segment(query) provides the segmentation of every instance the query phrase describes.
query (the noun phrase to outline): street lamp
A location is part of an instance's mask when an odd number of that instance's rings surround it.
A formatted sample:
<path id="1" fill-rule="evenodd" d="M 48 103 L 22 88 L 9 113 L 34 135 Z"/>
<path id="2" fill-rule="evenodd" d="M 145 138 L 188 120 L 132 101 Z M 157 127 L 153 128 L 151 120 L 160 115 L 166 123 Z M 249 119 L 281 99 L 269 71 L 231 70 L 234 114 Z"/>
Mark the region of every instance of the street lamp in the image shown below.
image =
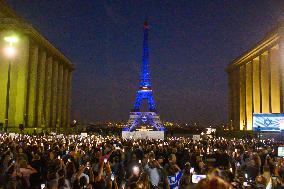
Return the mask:
<path id="1" fill-rule="evenodd" d="M 9 45 L 5 47 L 4 51 L 8 59 L 9 64 L 8 67 L 8 75 L 7 84 L 6 101 L 5 119 L 5 132 L 7 132 L 8 124 L 9 106 L 9 105 L 10 81 L 11 63 L 12 59 L 15 55 L 16 54 L 16 50 L 13 44 L 18 42 L 18 38 L 14 36 L 7 36 L 3 38 L 8 44 Z"/>

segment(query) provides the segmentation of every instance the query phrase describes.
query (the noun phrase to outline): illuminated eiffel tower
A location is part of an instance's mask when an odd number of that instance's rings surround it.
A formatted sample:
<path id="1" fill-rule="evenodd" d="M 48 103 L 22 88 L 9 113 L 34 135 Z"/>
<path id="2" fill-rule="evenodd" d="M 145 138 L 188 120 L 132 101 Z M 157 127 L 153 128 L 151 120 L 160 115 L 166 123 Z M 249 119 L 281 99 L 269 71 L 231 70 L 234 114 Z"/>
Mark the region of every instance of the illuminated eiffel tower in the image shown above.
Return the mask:
<path id="1" fill-rule="evenodd" d="M 143 42 L 143 54 L 142 59 L 141 76 L 141 80 L 139 90 L 137 91 L 136 98 L 134 106 L 134 109 L 130 112 L 130 116 L 129 120 L 127 124 L 124 128 L 123 130 L 126 131 L 133 131 L 138 128 L 137 127 L 141 126 L 146 127 L 151 127 L 152 130 L 160 131 L 164 131 L 164 127 L 161 122 L 160 117 L 156 112 L 156 106 L 154 101 L 153 92 L 151 85 L 149 65 L 149 59 L 148 38 L 149 26 L 147 21 L 145 21 L 144 24 L 143 31 L 144 35 Z M 144 99 L 148 102 L 149 111 L 145 112 L 141 112 L 140 110 L 141 104 Z"/>

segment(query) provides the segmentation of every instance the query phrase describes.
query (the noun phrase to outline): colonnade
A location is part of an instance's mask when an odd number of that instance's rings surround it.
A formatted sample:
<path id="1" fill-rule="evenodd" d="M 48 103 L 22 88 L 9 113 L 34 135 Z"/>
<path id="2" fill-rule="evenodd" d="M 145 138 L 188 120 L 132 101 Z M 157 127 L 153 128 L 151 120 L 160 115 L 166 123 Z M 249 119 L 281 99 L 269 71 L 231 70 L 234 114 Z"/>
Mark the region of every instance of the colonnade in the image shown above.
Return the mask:
<path id="1" fill-rule="evenodd" d="M 283 94 L 281 91 L 283 82 L 283 66 L 281 62 L 280 49 L 279 42 L 260 51 L 249 59 L 233 69 L 229 71 L 229 104 L 231 125 L 240 127 L 234 129 L 247 130 L 252 130 L 253 122 L 253 113 L 278 113 L 283 112 Z"/>
<path id="2" fill-rule="evenodd" d="M 5 121 L 6 99 L 6 88 L 7 78 L 8 62 L 11 61 L 11 81 L 9 107 L 9 117 L 8 119 L 9 127 L 18 127 L 19 124 L 23 124 L 27 127 L 67 127 L 70 123 L 70 109 L 71 83 L 73 67 L 70 62 L 67 62 L 45 46 L 28 37 L 23 35 L 15 48 L 17 49 L 17 53 L 14 59 L 9 60 L 0 52 L 0 86 L 1 90 L 0 95 L 0 123 Z M 4 43 L 0 41 L 0 48 L 4 47 Z"/>

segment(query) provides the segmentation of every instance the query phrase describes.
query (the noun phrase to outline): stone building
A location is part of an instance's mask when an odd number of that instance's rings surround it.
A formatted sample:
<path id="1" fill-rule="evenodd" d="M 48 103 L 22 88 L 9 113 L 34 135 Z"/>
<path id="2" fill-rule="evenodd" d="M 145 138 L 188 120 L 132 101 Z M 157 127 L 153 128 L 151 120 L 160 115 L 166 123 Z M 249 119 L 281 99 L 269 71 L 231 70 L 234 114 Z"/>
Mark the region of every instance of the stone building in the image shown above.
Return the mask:
<path id="1" fill-rule="evenodd" d="M 74 66 L 69 59 L 65 56 L 57 49 L 31 25 L 25 20 L 15 13 L 7 4 L 0 0 L 0 91 L 0 122 L 2 126 L 6 122 L 8 116 L 8 130 L 14 127 L 17 128 L 21 123 L 26 127 L 68 127 L 70 120 L 70 107 L 71 85 L 72 71 L 74 70 Z M 8 45 L 4 38 L 12 35 L 17 37 L 18 42 L 12 45 L 16 50 L 14 58 L 8 58 L 2 50 Z M 10 63 L 10 88 L 7 96 L 8 69 Z M 8 100 L 8 109 L 7 106 L 7 98 Z"/>
<path id="2" fill-rule="evenodd" d="M 237 58 L 227 67 L 229 91 L 229 121 L 232 129 L 239 130 L 252 130 L 252 123 L 253 113 L 284 113 L 284 32 L 284 20 L 280 19 L 276 27 L 270 32 L 258 43 L 252 48 Z"/>

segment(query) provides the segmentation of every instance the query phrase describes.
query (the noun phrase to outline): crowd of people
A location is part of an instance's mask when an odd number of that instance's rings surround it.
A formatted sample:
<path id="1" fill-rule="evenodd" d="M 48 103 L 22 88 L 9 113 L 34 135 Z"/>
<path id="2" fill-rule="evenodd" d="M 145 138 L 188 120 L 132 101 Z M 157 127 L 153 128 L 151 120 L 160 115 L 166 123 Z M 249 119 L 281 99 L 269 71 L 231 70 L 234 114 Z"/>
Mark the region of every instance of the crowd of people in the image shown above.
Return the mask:
<path id="1" fill-rule="evenodd" d="M 136 140 L 132 139 L 124 140 L 118 136 L 82 135 L 30 135 L 1 133 L 0 138 L 0 187 L 7 189 L 116 189 L 122 188 L 127 189 L 215 189 L 246 188 L 273 189 L 284 188 L 284 162 L 278 149 L 283 143 L 272 140 L 242 139 L 209 138 L 197 140 L 182 137 L 178 138 L 173 137 L 162 140 Z"/>

